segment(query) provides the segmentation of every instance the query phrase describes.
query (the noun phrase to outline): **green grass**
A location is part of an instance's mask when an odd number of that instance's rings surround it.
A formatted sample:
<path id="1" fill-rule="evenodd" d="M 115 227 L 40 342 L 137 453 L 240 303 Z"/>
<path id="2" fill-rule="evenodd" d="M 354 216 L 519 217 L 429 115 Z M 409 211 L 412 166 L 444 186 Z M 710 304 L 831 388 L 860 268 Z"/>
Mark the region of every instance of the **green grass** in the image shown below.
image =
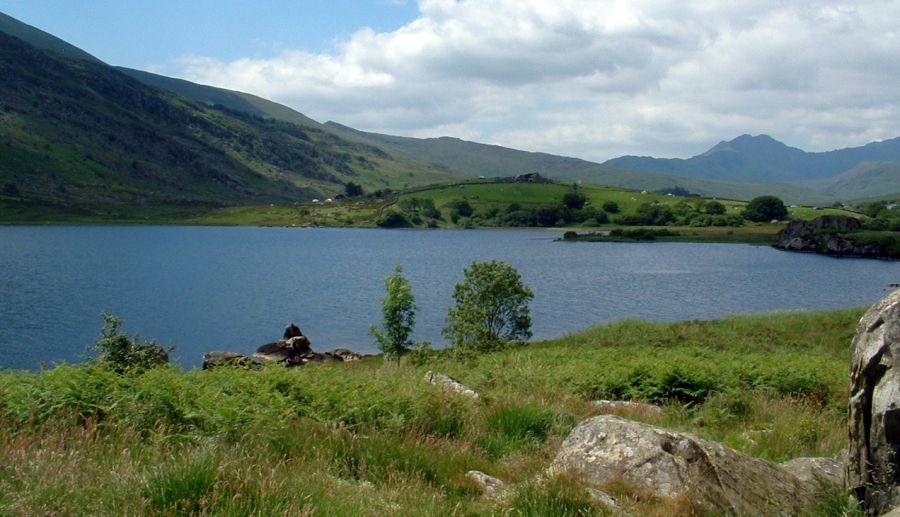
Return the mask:
<path id="1" fill-rule="evenodd" d="M 820 313 L 781 313 L 666 324 L 624 320 L 554 339 L 482 355 L 463 357 L 438 351 L 398 365 L 375 357 L 355 363 L 308 366 L 292 370 L 272 366 L 255 372 L 229 368 L 204 371 L 167 367 L 134 374 L 117 374 L 99 364 L 65 365 L 37 372 L 0 371 L 0 515 L 66 514 L 237 515 L 259 514 L 422 515 L 510 514 L 515 515 L 592 515 L 600 512 L 570 478 L 538 481 L 565 435 L 581 420 L 599 412 L 592 399 L 638 399 L 662 405 L 660 414 L 635 408 L 615 410 L 623 416 L 721 441 L 753 456 L 779 461 L 802 456 L 832 456 L 846 450 L 846 396 L 850 343 L 860 309 Z M 691 514 L 681 501 L 646 500 L 619 486 L 625 506 L 638 514 Z M 492 502 L 483 500 L 465 472 L 475 469 L 506 480 L 510 487 L 509 495 Z M 426 370 L 444 371 L 482 393 L 477 401 L 444 392 L 423 379 Z"/>

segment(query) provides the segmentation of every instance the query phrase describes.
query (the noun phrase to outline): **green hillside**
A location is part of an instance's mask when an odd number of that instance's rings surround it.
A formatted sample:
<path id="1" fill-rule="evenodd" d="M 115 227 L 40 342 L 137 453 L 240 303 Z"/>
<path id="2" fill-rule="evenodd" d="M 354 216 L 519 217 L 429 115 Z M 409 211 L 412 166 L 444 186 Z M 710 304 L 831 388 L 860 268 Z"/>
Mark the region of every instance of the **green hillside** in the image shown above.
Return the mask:
<path id="1" fill-rule="evenodd" d="M 161 204 L 290 202 L 339 193 L 348 180 L 363 185 L 365 189 L 401 188 L 448 179 L 447 172 L 424 169 L 404 160 L 396 160 L 377 148 L 347 141 L 321 130 L 194 102 L 166 90 L 149 87 L 104 64 L 41 50 L 0 32 L 0 139 L 5 150 L 0 156 L 0 183 L 4 184 L 5 203 L 49 203 L 53 204 L 154 203 Z"/>
<path id="2" fill-rule="evenodd" d="M 863 162 L 846 172 L 828 181 L 824 189 L 826 193 L 841 199 L 873 197 L 900 192 L 900 162 Z"/>
<path id="3" fill-rule="evenodd" d="M 259 117 L 270 118 L 306 127 L 320 128 L 321 124 L 310 118 L 283 105 L 246 93 L 203 85 L 180 79 L 172 78 L 148 72 L 121 67 L 114 67 L 119 71 L 149 85 L 169 90 L 183 96 L 200 103 L 211 106 L 221 106 L 230 110 L 248 114 Z"/>

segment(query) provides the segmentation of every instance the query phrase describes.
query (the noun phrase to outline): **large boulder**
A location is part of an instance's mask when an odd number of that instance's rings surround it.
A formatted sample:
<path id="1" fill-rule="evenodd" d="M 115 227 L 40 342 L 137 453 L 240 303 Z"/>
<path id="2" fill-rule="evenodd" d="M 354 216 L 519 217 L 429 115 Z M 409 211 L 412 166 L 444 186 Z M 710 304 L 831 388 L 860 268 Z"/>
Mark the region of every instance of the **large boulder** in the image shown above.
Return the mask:
<path id="1" fill-rule="evenodd" d="M 900 290 L 896 290 L 870 308 L 860 320 L 851 347 L 849 438 L 850 439 L 848 484 L 869 515 L 879 515 L 900 504 L 900 458 L 897 453 L 900 448 Z"/>
<path id="2" fill-rule="evenodd" d="M 774 463 L 752 458 L 714 442 L 609 415 L 600 415 L 581 422 L 565 440 L 551 466 L 552 472 L 573 471 L 582 475 L 584 480 L 598 487 L 613 481 L 624 481 L 637 490 L 661 497 L 687 497 L 693 505 L 716 514 L 761 515 L 794 515 L 806 513 L 815 505 L 816 487 L 802 481 Z"/>

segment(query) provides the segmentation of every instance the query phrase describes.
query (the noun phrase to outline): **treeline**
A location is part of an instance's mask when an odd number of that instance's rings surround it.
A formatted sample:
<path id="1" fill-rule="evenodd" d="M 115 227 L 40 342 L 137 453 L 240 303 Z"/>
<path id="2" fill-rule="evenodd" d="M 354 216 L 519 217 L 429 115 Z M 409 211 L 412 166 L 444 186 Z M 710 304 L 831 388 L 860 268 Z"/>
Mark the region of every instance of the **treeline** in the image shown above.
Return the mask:
<path id="1" fill-rule="evenodd" d="M 689 226 L 694 227 L 725 226 L 738 227 L 748 221 L 763 222 L 785 219 L 789 213 L 781 200 L 773 196 L 761 196 L 751 201 L 743 211 L 729 213 L 726 206 L 719 201 L 694 197 L 683 198 L 673 203 L 654 201 L 642 203 L 631 213 L 622 213 L 616 200 L 606 200 L 598 204 L 593 204 L 579 188 L 574 187 L 563 195 L 558 202 L 534 206 L 524 206 L 518 202 L 475 208 L 465 199 L 456 199 L 437 207 L 433 199 L 413 197 L 403 198 L 377 221 L 378 226 L 388 228 L 411 227 L 439 227 L 448 222 L 461 227 L 489 226 L 494 227 L 531 227 L 592 226 L 611 224 L 627 226 Z"/>

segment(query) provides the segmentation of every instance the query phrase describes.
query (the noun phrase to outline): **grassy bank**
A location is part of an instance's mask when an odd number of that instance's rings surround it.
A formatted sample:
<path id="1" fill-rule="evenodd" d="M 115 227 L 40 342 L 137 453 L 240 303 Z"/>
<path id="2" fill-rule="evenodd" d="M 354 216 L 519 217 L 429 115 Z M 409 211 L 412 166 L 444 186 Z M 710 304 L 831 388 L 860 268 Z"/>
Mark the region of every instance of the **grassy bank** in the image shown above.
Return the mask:
<path id="1" fill-rule="evenodd" d="M 550 462 L 561 440 L 578 421 L 599 412 L 592 399 L 636 399 L 661 404 L 664 411 L 621 410 L 628 417 L 722 441 L 754 456 L 781 462 L 794 457 L 836 455 L 846 449 L 846 400 L 849 343 L 861 310 L 738 316 L 719 321 L 661 324 L 626 320 L 543 342 L 478 356 L 434 353 L 393 363 L 374 358 L 355 363 L 309 366 L 299 369 L 183 371 L 175 366 L 120 376 L 97 364 L 63 365 L 42 372 L 0 371 L 0 515 L 162 515 L 185 514 L 210 515 L 592 515 L 600 512 L 570 478 L 535 480 Z M 671 515 L 687 511 L 676 502 L 648 498 L 623 486 L 609 486 L 630 510 L 642 515 Z M 427 369 L 447 372 L 482 393 L 479 402 L 448 394 L 422 380 Z M 511 490 L 498 501 L 485 501 L 464 474 L 473 468 L 509 481 Z"/>

